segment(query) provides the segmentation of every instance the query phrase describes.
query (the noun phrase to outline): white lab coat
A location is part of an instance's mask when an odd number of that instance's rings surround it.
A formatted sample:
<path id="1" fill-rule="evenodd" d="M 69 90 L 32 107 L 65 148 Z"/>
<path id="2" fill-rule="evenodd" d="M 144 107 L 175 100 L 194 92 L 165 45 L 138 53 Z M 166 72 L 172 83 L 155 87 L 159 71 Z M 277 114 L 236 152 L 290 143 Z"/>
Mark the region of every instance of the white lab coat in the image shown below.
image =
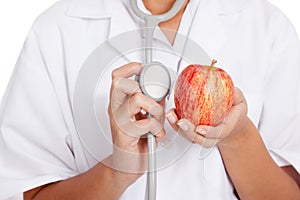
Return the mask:
<path id="1" fill-rule="evenodd" d="M 142 22 L 132 14 L 128 0 L 61 0 L 38 17 L 28 35 L 2 103 L 0 114 L 0 199 L 13 198 L 21 198 L 22 192 L 51 182 L 67 179 L 88 170 L 98 162 L 89 153 L 79 141 L 73 116 L 73 96 L 76 79 L 81 66 L 93 50 L 106 40 L 116 35 L 143 26 Z M 279 10 L 264 0 L 202 0 L 198 12 L 195 9 L 198 0 L 191 0 L 181 25 L 183 34 L 188 27 L 189 16 L 198 13 L 189 36 L 206 50 L 209 56 L 218 60 L 220 66 L 230 74 L 234 82 L 244 93 L 247 99 L 249 108 L 249 116 L 258 128 L 272 157 L 279 166 L 292 165 L 300 172 L 300 127 L 299 105 L 300 99 L 300 45 L 293 26 Z M 192 145 L 181 158 L 158 172 L 158 200 L 172 199 L 176 200 L 187 199 L 235 199 L 232 186 L 226 174 L 219 151 L 216 147 L 203 161 L 198 159 L 200 145 Z M 127 189 L 121 199 L 139 200 L 145 197 L 146 180 L 144 176 Z M 107 83 L 103 88 L 108 91 L 111 83 Z M 103 112 L 104 120 L 108 120 L 107 114 Z"/>

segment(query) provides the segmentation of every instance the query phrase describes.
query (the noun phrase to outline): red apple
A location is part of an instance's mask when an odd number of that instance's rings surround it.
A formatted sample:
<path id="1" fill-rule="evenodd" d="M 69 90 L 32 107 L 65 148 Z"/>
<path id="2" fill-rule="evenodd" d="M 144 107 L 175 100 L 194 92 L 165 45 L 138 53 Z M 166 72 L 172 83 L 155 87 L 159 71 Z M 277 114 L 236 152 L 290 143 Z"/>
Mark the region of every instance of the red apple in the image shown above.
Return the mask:
<path id="1" fill-rule="evenodd" d="M 223 120 L 226 114 L 231 107 L 233 102 L 234 86 L 233 82 L 230 76 L 223 70 L 214 66 L 216 62 L 214 59 L 211 66 L 205 66 L 194 64 L 189 66 L 182 71 L 178 78 L 175 86 L 174 97 L 176 113 L 179 118 L 184 118 L 190 120 L 195 125 L 203 125 L 216 126 Z"/>

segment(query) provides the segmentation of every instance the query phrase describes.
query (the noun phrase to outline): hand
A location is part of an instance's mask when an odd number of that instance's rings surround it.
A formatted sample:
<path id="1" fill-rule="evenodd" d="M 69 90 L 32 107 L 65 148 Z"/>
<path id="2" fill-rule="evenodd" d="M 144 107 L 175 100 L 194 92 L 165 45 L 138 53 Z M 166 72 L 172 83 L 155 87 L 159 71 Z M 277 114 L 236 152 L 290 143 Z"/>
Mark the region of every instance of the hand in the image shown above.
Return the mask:
<path id="1" fill-rule="evenodd" d="M 156 136 L 156 142 L 159 142 L 165 136 L 165 131 L 163 127 L 164 121 L 164 108 L 152 99 L 142 94 L 138 82 L 127 78 L 134 76 L 135 75 L 139 75 L 142 69 L 142 65 L 139 63 L 130 63 L 116 69 L 112 72 L 112 82 L 110 94 L 110 101 L 108 109 L 113 143 L 114 147 L 112 158 L 113 167 L 120 171 L 134 173 L 142 173 L 146 170 L 147 162 L 147 139 L 142 137 L 142 136 L 150 132 Z M 152 115 L 152 117 L 147 119 L 140 111 L 143 110 Z"/>
<path id="2" fill-rule="evenodd" d="M 247 123 L 248 118 L 247 117 L 247 104 L 244 96 L 241 91 L 237 87 L 235 89 L 233 104 L 230 110 L 227 114 L 223 121 L 219 125 L 214 127 L 210 126 L 200 125 L 196 127 L 187 119 L 180 119 L 179 121 L 174 109 L 170 110 L 166 115 L 169 122 L 175 131 L 177 131 L 182 135 L 194 143 L 197 143 L 207 148 L 211 147 L 217 144 L 221 145 L 222 144 L 227 144 L 234 141 L 235 136 L 240 133 Z"/>

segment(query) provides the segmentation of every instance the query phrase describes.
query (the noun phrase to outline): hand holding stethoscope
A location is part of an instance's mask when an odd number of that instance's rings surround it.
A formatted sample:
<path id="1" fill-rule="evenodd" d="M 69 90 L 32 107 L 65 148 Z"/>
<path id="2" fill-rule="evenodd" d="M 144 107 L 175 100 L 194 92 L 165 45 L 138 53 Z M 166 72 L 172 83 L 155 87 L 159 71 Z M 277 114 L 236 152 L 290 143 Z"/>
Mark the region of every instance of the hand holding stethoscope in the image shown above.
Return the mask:
<path id="1" fill-rule="evenodd" d="M 166 135 L 163 127 L 164 121 L 164 110 L 163 105 L 161 105 L 152 99 L 143 94 L 137 81 L 129 79 L 128 78 L 135 75 L 140 75 L 143 68 L 142 64 L 138 63 L 130 63 L 121 67 L 120 67 L 113 71 L 112 76 L 112 84 L 110 94 L 110 102 L 108 110 L 112 135 L 112 139 L 114 144 L 112 160 L 113 166 L 116 169 L 120 169 L 124 172 L 128 172 L 128 182 L 132 183 L 146 171 L 147 171 L 147 138 L 143 136 L 150 132 L 155 136 L 155 142 L 157 143 Z M 145 111 L 152 116 L 149 118 L 142 114 L 141 110 Z"/>
<path id="2" fill-rule="evenodd" d="M 135 171 L 144 168 L 143 164 L 146 159 L 148 164 L 147 171 L 147 200 L 156 200 L 156 167 L 156 143 L 166 134 L 163 128 L 164 110 L 157 102 L 162 101 L 168 95 L 171 85 L 171 78 L 168 69 L 161 62 L 153 61 L 152 54 L 152 42 L 154 30 L 160 22 L 167 21 L 176 15 L 180 10 L 184 4 L 185 0 L 177 0 L 169 11 L 161 15 L 149 15 L 142 12 L 138 7 L 137 0 L 131 0 L 131 4 L 134 11 L 141 19 L 145 20 L 146 38 L 144 49 L 145 53 L 145 63 L 144 67 L 135 63 L 128 64 L 114 71 L 109 110 L 113 139 L 115 147 L 113 157 L 116 163 L 123 165 L 127 163 L 133 167 Z M 128 146 L 134 149 L 133 151 L 138 154 L 143 153 L 147 157 L 141 156 L 124 156 L 123 152 L 128 150 Z M 141 109 L 147 112 L 147 119 L 136 120 L 136 115 L 139 114 Z M 137 75 L 139 84 L 135 81 L 126 78 Z M 139 138 L 147 133 L 147 141 Z M 127 167 L 122 166 L 123 169 Z M 147 143 L 147 149 L 145 145 Z"/>

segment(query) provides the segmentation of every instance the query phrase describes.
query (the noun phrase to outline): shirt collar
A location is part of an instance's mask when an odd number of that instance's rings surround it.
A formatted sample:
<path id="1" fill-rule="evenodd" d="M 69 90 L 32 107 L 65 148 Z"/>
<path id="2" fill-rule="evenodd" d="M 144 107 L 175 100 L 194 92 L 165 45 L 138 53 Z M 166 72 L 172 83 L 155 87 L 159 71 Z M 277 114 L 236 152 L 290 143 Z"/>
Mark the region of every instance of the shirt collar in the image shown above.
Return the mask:
<path id="1" fill-rule="evenodd" d="M 75 17 L 91 19 L 99 19 L 104 18 L 111 17 L 113 12 L 117 11 L 117 7 L 120 6 L 120 0 L 69 0 L 69 5 L 66 11 L 66 15 L 71 17 Z M 196 6 L 199 1 L 204 1 L 205 3 L 209 3 L 216 4 L 216 12 L 220 15 L 229 15 L 241 12 L 249 0 L 190 0 L 191 10 L 193 12 L 195 12 Z M 138 4 L 140 8 L 144 11 L 149 13 L 142 3 L 142 0 L 138 0 Z M 130 0 L 122 0 L 125 5 L 130 9 Z"/>
<path id="2" fill-rule="evenodd" d="M 111 17 L 111 11 L 112 11 L 111 7 L 110 2 L 114 4 L 115 0 L 69 0 L 69 4 L 65 14 L 68 16 L 73 17 L 83 18 L 92 19 L 99 19 L 104 18 Z"/>

